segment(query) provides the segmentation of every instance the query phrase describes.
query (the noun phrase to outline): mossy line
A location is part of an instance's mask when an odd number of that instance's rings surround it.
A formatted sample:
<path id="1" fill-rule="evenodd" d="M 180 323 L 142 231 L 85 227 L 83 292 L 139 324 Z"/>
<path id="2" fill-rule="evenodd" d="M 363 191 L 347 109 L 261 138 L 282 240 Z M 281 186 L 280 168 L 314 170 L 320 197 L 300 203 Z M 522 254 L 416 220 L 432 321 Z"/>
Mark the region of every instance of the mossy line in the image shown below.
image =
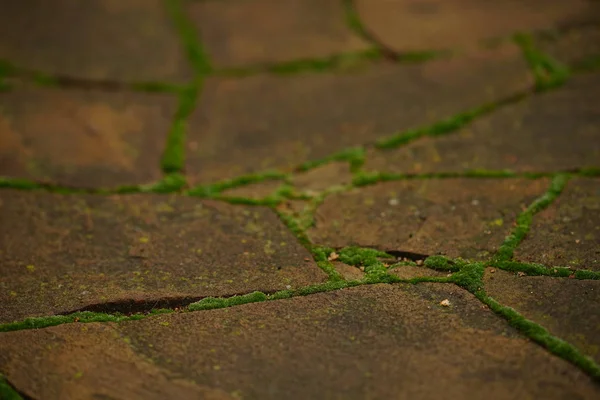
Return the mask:
<path id="1" fill-rule="evenodd" d="M 305 172 L 333 162 L 349 162 L 351 171 L 356 171 L 363 165 L 365 158 L 365 148 L 361 146 L 357 146 L 341 150 L 326 157 L 319 159 L 305 162 L 295 169 L 298 172 Z"/>
<path id="2" fill-rule="evenodd" d="M 506 320 L 509 324 L 531 340 L 539 344 L 553 354 L 569 362 L 578 367 L 597 381 L 600 382 L 600 367 L 590 358 L 585 356 L 574 346 L 550 334 L 546 329 L 532 321 L 528 320 L 512 308 L 501 305 L 499 302 L 481 292 L 476 294 L 477 298 L 494 312 Z"/>
<path id="3" fill-rule="evenodd" d="M 151 184 L 123 186 L 111 189 L 106 188 L 94 189 L 88 189 L 69 187 L 51 184 L 36 182 L 24 179 L 0 177 L 0 189 L 33 190 L 40 190 L 52 193 L 67 194 L 95 194 L 100 195 L 123 194 L 146 193 L 159 193 L 163 194 L 180 192 L 186 185 L 185 176 L 175 173 L 164 176 L 161 180 Z"/>
<path id="4" fill-rule="evenodd" d="M 518 246 L 524 239 L 530 229 L 534 215 L 549 206 L 561 193 L 569 180 L 569 174 L 558 174 L 553 179 L 548 190 L 540 197 L 533 201 L 526 210 L 517 217 L 516 226 L 512 233 L 506 237 L 503 243 L 494 256 L 494 261 L 508 261 L 512 260 L 515 251 Z"/>
<path id="5" fill-rule="evenodd" d="M 485 265 L 509 272 L 517 273 L 520 272 L 526 274 L 526 276 L 542 276 L 562 278 L 572 278 L 582 280 L 600 280 L 600 272 L 588 270 L 575 270 L 570 268 L 557 266 L 555 267 L 550 267 L 539 264 L 524 263 L 515 261 L 493 261 Z"/>
<path id="6" fill-rule="evenodd" d="M 536 90 L 542 91 L 557 87 L 563 84 L 568 79 L 570 74 L 568 68 L 557 61 L 550 56 L 546 54 L 536 47 L 533 37 L 528 34 L 515 34 L 514 41 L 521 49 L 526 60 L 531 68 L 536 81 Z"/>
<path id="7" fill-rule="evenodd" d="M 308 286 L 296 289 L 281 290 L 270 294 L 256 291 L 247 294 L 228 297 L 207 297 L 178 310 L 170 309 L 154 309 L 147 313 L 140 313 L 129 315 L 92 312 L 88 311 L 76 312 L 65 315 L 56 315 L 41 317 L 30 317 L 23 320 L 9 323 L 0 324 L 0 332 L 8 332 L 33 329 L 40 329 L 70 323 L 96 323 L 134 321 L 158 315 L 170 314 L 178 312 L 183 313 L 219 309 L 254 303 L 286 299 L 333 291 L 357 286 L 384 283 L 400 283 L 415 284 L 423 282 L 448 282 L 442 279 L 425 277 L 421 278 L 406 279 L 390 276 L 385 279 L 379 280 L 370 279 L 361 281 L 338 281 Z"/>
<path id="8" fill-rule="evenodd" d="M 409 143 L 422 137 L 444 135 L 458 130 L 469 124 L 477 118 L 484 116 L 501 107 L 518 102 L 527 96 L 530 92 L 522 92 L 492 103 L 485 104 L 457 114 L 428 126 L 407 130 L 399 133 L 379 140 L 375 143 L 375 147 L 381 149 L 392 149 Z"/>
<path id="9" fill-rule="evenodd" d="M 3 374 L 0 374 L 0 399 L 5 400 L 23 400 L 23 397 L 14 389 L 12 385 L 10 385 Z"/>
<path id="10" fill-rule="evenodd" d="M 190 62 L 198 79 L 212 71 L 212 67 L 207 54 L 200 41 L 200 36 L 193 24 L 187 17 L 184 10 L 184 5 L 187 0 L 164 0 L 166 8 L 174 24 L 177 28 Z"/>
<path id="11" fill-rule="evenodd" d="M 258 183 L 273 180 L 285 182 L 289 179 L 289 175 L 278 171 L 266 171 L 262 173 L 245 175 L 234 178 L 206 185 L 201 185 L 193 187 L 186 192 L 191 196 L 208 197 L 212 197 L 221 194 L 223 191 Z"/>

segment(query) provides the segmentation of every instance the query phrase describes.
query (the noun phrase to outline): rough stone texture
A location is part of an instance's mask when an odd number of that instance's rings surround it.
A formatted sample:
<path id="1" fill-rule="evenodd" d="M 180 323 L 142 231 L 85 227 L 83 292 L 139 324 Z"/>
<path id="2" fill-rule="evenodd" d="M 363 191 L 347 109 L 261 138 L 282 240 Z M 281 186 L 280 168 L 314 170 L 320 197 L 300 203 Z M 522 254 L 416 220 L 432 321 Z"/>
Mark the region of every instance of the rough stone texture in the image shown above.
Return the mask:
<path id="1" fill-rule="evenodd" d="M 595 64 L 597 65 L 600 58 L 600 26 L 585 26 L 577 29 L 570 30 L 567 32 L 556 37 L 543 37 L 537 38 L 536 44 L 544 53 L 548 54 L 557 60 L 575 69 L 581 68 L 585 69 L 592 60 L 596 60 Z"/>
<path id="2" fill-rule="evenodd" d="M 515 252 L 515 258 L 521 261 L 542 263 L 549 266 L 566 266 L 578 269 L 588 269 L 600 271 L 600 178 L 575 178 L 568 183 L 566 189 L 550 207 L 534 216 L 532 226 L 527 236 Z"/>
<path id="3" fill-rule="evenodd" d="M 600 395 L 600 389 L 578 369 L 518 335 L 470 294 L 451 285 L 376 285 L 273 302 L 253 304 L 227 309 L 156 316 L 139 321 L 114 324 L 66 325 L 39 330 L 5 333 L 0 346 L 0 368 L 14 385 L 29 396 L 48 399 L 60 398 L 77 393 L 111 393 L 102 378 L 113 374 L 110 370 L 115 359 L 121 380 L 131 383 L 130 394 L 144 393 L 140 387 L 140 376 L 161 372 L 152 386 L 160 387 L 165 378 L 176 379 L 180 390 L 206 390 L 215 397 L 224 392 L 235 398 L 289 399 L 326 398 L 363 399 L 367 398 L 472 399 L 572 398 L 593 399 Z M 98 362 L 88 365 L 90 347 Z M 439 305 L 442 299 L 449 299 L 452 305 L 446 308 Z M 84 382 L 78 384 L 74 377 L 79 371 Z M 136 365 L 137 369 L 120 367 L 124 363 Z M 23 362 L 36 356 L 36 363 Z M 192 380 L 198 386 L 187 386 Z"/>
<path id="4" fill-rule="evenodd" d="M 174 96 L 125 92 L 104 92 L 98 91 L 21 88 L 17 90 L 0 93 L 0 176 L 31 179 L 42 182 L 87 188 L 110 187 L 153 182 L 161 178 L 160 160 L 177 106 L 177 100 Z"/>
<path id="5" fill-rule="evenodd" d="M 316 192 L 321 192 L 332 187 L 349 185 L 352 181 L 352 176 L 349 163 L 345 162 L 332 162 L 310 170 L 306 172 L 295 174 L 292 179 L 295 188 L 303 192 L 315 193 Z"/>
<path id="6" fill-rule="evenodd" d="M 461 47 L 470 47 L 489 39 L 506 38 L 518 32 L 529 32 L 556 28 L 599 19 L 598 8 L 591 2 L 584 0 L 575 0 L 567 2 L 559 0 L 528 1 L 516 0 L 508 0 L 500 2 L 490 2 L 475 0 L 432 0 L 427 2 L 411 0 L 356 0 L 356 7 L 359 15 L 368 32 L 386 46 L 400 53 L 415 51 L 440 50 Z"/>
<path id="7" fill-rule="evenodd" d="M 192 77 L 181 42 L 167 14 L 162 0 L 85 0 L 58 0 L 50 2 L 43 0 L 4 1 L 0 15 L 0 57 L 25 68 L 32 69 L 55 75 L 84 79 L 118 81 L 184 81 Z"/>
<path id="8" fill-rule="evenodd" d="M 480 118 L 459 131 L 442 137 L 426 137 L 395 150 L 383 151 L 369 151 L 364 169 L 392 172 L 410 173 L 461 172 L 478 169 L 547 172 L 563 171 L 588 167 L 600 167 L 600 106 L 597 100 L 600 89 L 600 73 L 572 77 L 562 88 L 533 96 L 515 104 L 503 107 L 486 116 Z"/>
<path id="9" fill-rule="evenodd" d="M 397 266 L 390 266 L 388 272 L 391 274 L 403 279 L 409 279 L 427 277 L 443 277 L 449 274 L 447 273 L 431 269 L 424 267 L 420 266 L 402 265 Z"/>
<path id="10" fill-rule="evenodd" d="M 359 267 L 346 264 L 338 261 L 335 261 L 332 263 L 335 269 L 345 280 L 349 281 L 358 280 L 362 280 L 366 274 Z"/>
<path id="11" fill-rule="evenodd" d="M 581 352 L 593 358 L 600 364 L 600 281 L 570 279 L 566 278 L 532 277 L 519 277 L 514 274 L 498 270 L 493 274 L 489 268 L 484 277 L 485 290 L 488 294 L 502 304 L 513 308 L 530 320 L 534 321 L 548 329 L 550 333 L 561 338 L 578 347 Z"/>
<path id="12" fill-rule="evenodd" d="M 246 198 L 257 200 L 262 199 L 274 194 L 283 183 L 283 181 L 275 180 L 267 180 L 262 182 L 245 185 L 223 191 L 221 194 L 227 197 Z"/>
<path id="13" fill-rule="evenodd" d="M 191 2 L 188 6 L 188 14 L 194 22 L 201 36 L 201 40 L 215 64 L 220 67 L 230 67 L 290 61 L 300 59 L 325 57 L 340 53 L 357 51 L 369 48 L 369 44 L 354 34 L 345 23 L 343 4 L 337 0 L 229 0 L 225 2 L 221 1 Z"/>
<path id="14" fill-rule="evenodd" d="M 337 248 L 353 245 L 393 251 L 405 251 L 423 255 L 444 254 L 451 257 L 477 259 L 489 257 L 502 243 L 520 212 L 537 197 L 546 191 L 549 184 L 548 180 L 494 179 L 434 179 L 388 182 L 331 196 L 317 209 L 315 226 L 309 230 L 308 235 L 313 242 Z"/>
<path id="15" fill-rule="evenodd" d="M 193 183 L 204 183 L 248 173 L 276 168 L 290 170 L 307 160 L 318 160 L 335 152 L 411 128 L 426 126 L 460 112 L 525 91 L 532 87 L 533 80 L 518 48 L 506 46 L 499 50 L 472 53 L 468 56 L 447 60 L 439 60 L 419 65 L 376 64 L 361 73 L 336 73 L 304 74 L 295 76 L 257 75 L 243 79 L 214 77 L 206 80 L 198 107 L 191 117 L 188 135 L 188 153 L 186 169 Z"/>
<path id="16" fill-rule="evenodd" d="M 0 322 L 7 322 L 29 316 L 48 315 L 80 309 L 110 311 L 115 309 L 125 312 L 182 304 L 204 296 L 227 296 L 259 290 L 267 292 L 322 282 L 327 276 L 313 263 L 311 256 L 268 208 L 236 206 L 186 197 L 153 195 L 101 196 L 77 196 L 3 190 L 0 194 L 0 262 L 2 270 L 0 281 Z"/>

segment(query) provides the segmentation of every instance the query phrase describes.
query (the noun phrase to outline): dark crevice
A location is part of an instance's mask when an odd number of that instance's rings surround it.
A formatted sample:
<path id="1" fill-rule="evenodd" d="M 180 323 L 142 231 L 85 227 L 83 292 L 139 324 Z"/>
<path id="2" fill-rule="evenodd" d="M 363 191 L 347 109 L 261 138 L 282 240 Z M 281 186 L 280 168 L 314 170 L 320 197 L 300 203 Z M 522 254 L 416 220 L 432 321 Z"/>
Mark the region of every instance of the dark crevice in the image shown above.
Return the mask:
<path id="1" fill-rule="evenodd" d="M 413 252 L 397 250 L 380 250 L 399 259 L 407 259 L 411 261 L 422 261 L 429 257 L 429 255 L 422 254 Z"/>
<path id="2" fill-rule="evenodd" d="M 8 386 L 9 390 L 13 392 L 14 393 L 4 393 L 0 390 L 0 399 L 4 399 L 3 395 L 15 394 L 19 396 L 23 400 L 34 400 L 34 398 L 28 395 L 27 395 L 18 389 L 7 379 L 6 375 L 4 375 L 0 373 L 0 383 L 2 383 L 7 386 Z M 10 396 L 6 398 L 11 398 Z"/>

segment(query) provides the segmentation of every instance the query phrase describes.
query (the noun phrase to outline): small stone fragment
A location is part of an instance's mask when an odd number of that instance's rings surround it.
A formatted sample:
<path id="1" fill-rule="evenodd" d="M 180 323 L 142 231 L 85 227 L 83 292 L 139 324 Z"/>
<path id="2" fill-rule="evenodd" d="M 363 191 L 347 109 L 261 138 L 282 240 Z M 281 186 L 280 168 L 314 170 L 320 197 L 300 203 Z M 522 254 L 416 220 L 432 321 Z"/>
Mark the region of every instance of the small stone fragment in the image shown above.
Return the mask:
<path id="1" fill-rule="evenodd" d="M 522 277 L 526 276 L 526 273 L 522 272 L 518 272 L 517 275 L 517 276 Z"/>
<path id="2" fill-rule="evenodd" d="M 440 302 L 440 305 L 444 307 L 449 307 L 451 304 L 449 300 L 450 299 L 445 299 Z"/>
<path id="3" fill-rule="evenodd" d="M 420 259 L 416 261 L 416 265 L 418 266 L 422 266 L 423 264 L 423 260 Z"/>
<path id="4" fill-rule="evenodd" d="M 338 259 L 339 257 L 339 255 L 335 252 L 333 252 L 329 255 L 328 260 L 330 261 L 334 261 Z"/>

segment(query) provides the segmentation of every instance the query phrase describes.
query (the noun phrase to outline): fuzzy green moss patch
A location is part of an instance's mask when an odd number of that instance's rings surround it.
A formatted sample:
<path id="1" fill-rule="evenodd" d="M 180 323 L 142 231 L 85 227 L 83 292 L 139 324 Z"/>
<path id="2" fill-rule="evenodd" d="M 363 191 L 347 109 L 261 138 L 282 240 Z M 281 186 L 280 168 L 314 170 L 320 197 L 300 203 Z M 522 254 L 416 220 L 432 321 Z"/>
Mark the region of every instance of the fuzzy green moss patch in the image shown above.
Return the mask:
<path id="1" fill-rule="evenodd" d="M 201 300 L 195 303 L 190 304 L 187 308 L 190 311 L 208 310 L 213 309 L 230 307 L 245 304 L 264 301 L 267 301 L 267 295 L 257 291 L 246 295 L 234 296 L 227 298 L 219 298 L 209 297 Z"/>
<path id="2" fill-rule="evenodd" d="M 536 89 L 539 91 L 550 89 L 562 85 L 569 77 L 569 69 L 550 56 L 544 53 L 536 47 L 532 36 L 527 34 L 519 34 L 514 37 L 515 43 L 521 47 L 524 56 L 532 70 L 536 81 Z"/>

